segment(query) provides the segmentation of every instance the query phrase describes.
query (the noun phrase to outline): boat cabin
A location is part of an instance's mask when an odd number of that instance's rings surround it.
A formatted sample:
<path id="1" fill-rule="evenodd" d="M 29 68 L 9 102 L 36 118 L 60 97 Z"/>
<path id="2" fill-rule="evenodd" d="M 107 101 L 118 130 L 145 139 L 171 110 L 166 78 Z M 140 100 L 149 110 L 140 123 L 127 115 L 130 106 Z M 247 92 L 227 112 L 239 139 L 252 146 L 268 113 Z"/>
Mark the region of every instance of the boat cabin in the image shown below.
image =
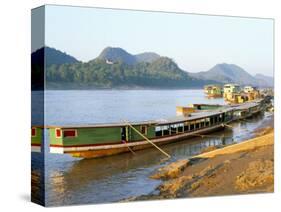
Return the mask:
<path id="1" fill-rule="evenodd" d="M 129 141 L 139 141 L 144 139 L 126 124 L 124 122 L 119 124 L 113 124 L 85 126 L 70 126 L 58 127 L 54 126 L 49 128 L 49 132 L 50 144 L 51 147 L 59 147 L 63 146 L 66 147 L 94 145 L 119 144 L 125 143 Z M 144 122 L 142 123 L 132 123 L 133 126 L 140 132 L 148 138 L 154 138 L 154 133 L 155 123 L 149 122 Z"/>
<path id="2" fill-rule="evenodd" d="M 58 127 L 54 126 L 49 128 L 50 148 L 51 152 L 56 153 L 61 153 L 64 150 L 56 147 L 70 147 L 74 148 L 92 146 L 121 144 L 142 141 L 145 139 L 141 136 L 126 123 L 122 123 L 118 124 L 111 124 L 87 126 L 70 126 Z M 179 134 L 188 133 L 222 124 L 231 120 L 232 118 L 232 110 L 227 111 L 217 112 L 203 112 L 195 113 L 190 117 L 181 116 L 172 118 L 172 119 L 151 122 L 131 123 L 129 124 L 147 138 L 152 140 L 161 137 L 167 137 Z"/>

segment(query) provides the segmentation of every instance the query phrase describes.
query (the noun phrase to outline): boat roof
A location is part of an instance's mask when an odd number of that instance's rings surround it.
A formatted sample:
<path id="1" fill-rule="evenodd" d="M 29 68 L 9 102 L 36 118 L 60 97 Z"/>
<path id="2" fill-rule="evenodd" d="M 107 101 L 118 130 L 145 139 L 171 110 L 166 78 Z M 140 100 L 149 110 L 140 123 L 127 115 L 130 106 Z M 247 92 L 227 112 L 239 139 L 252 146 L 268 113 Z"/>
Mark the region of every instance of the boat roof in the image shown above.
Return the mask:
<path id="1" fill-rule="evenodd" d="M 165 119 L 162 119 L 158 120 L 157 125 L 174 124 L 187 121 L 191 121 L 210 117 L 216 115 L 217 115 L 230 111 L 234 110 L 233 109 L 228 107 L 224 107 L 217 110 L 208 110 L 195 112 L 190 114 L 190 116 L 182 116 L 184 115 L 169 118 Z"/>
<path id="2" fill-rule="evenodd" d="M 59 125 L 46 126 L 46 128 L 60 128 L 64 129 L 77 128 L 98 128 L 115 127 L 124 127 L 128 125 L 128 123 L 132 125 L 156 125 L 157 123 L 153 120 L 150 121 L 134 122 L 125 121 L 116 123 L 97 123 L 93 124 L 89 123 L 90 124 L 76 125 L 69 125 L 57 126 Z"/>
<path id="3" fill-rule="evenodd" d="M 249 108 L 254 107 L 259 105 L 259 102 L 255 101 L 251 102 L 248 102 L 243 104 L 231 105 L 231 107 L 235 110 L 244 110 Z"/>

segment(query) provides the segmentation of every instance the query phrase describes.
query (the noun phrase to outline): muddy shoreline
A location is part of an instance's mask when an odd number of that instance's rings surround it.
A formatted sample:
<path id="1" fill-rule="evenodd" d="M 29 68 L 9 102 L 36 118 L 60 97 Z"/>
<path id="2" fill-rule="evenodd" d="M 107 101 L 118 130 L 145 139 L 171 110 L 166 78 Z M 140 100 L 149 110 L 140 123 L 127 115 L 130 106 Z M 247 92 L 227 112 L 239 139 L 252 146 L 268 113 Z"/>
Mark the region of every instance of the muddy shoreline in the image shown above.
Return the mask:
<path id="1" fill-rule="evenodd" d="M 256 137 L 237 144 L 232 145 L 217 149 L 213 147 L 203 150 L 202 153 L 191 158 L 179 160 L 163 167 L 156 171 L 150 178 L 160 180 L 163 182 L 157 187 L 155 191 L 150 194 L 128 199 L 125 201 L 142 200 L 150 200 L 175 198 L 196 197 L 213 196 L 256 193 L 267 193 L 274 192 L 274 127 L 272 122 L 266 126 L 255 131 Z"/>

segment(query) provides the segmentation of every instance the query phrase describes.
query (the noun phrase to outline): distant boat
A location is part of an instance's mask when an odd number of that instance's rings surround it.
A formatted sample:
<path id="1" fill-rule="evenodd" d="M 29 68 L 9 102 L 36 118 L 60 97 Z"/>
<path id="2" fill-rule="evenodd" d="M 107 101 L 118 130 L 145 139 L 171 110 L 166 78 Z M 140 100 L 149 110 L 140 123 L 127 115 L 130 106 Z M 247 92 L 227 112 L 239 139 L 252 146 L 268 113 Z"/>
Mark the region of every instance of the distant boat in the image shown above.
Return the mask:
<path id="1" fill-rule="evenodd" d="M 207 96 L 213 98 L 218 98 L 223 97 L 223 89 L 221 85 L 207 85 L 205 86 L 204 87 L 204 91 Z"/>

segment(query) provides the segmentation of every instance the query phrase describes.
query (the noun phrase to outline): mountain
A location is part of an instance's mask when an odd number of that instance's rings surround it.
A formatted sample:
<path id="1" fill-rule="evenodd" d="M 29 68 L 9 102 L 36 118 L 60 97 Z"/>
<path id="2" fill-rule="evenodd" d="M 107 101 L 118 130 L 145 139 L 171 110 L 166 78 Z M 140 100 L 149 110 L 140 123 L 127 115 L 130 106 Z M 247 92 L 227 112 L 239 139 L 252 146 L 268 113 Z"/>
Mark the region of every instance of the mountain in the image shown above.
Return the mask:
<path id="1" fill-rule="evenodd" d="M 46 71 L 46 83 L 47 89 L 90 89 L 113 88 L 201 88 L 207 84 L 214 84 L 237 83 L 243 85 L 250 85 L 262 87 L 267 87 L 273 84 L 273 78 L 260 75 L 253 76 L 237 65 L 224 63 L 216 65 L 209 70 L 204 72 L 194 73 L 190 73 L 183 70 L 169 57 L 164 57 L 152 52 L 147 52 L 134 55 L 121 48 L 107 47 L 100 53 L 98 57 L 88 62 L 81 63 L 71 56 L 54 49 L 47 49 L 47 55 L 53 55 L 47 57 L 48 63 Z M 33 76 L 42 76 L 38 74 L 42 73 L 38 67 L 32 71 L 37 74 Z"/>
<path id="2" fill-rule="evenodd" d="M 254 76 L 256 80 L 260 87 L 273 87 L 274 85 L 274 78 L 269 76 L 266 76 L 262 74 L 257 74 Z"/>
<path id="3" fill-rule="evenodd" d="M 257 78 L 253 76 L 240 67 L 236 65 L 223 63 L 224 64 L 218 64 L 209 70 L 204 72 L 192 73 L 190 73 L 190 75 L 198 79 L 209 80 L 213 80 L 218 82 L 222 84 L 227 83 L 236 83 L 242 85 L 262 86 L 261 85 L 265 86 L 265 84 L 261 82 L 261 83 L 257 82 Z"/>
<path id="4" fill-rule="evenodd" d="M 49 66 L 54 64 L 58 65 L 65 64 L 71 64 L 79 62 L 76 58 L 53 48 L 47 47 L 42 47 L 31 54 L 31 60 L 32 64 L 41 64 L 43 63 L 44 55 L 45 55 L 46 62 L 46 66 Z"/>
<path id="5" fill-rule="evenodd" d="M 113 62 L 122 62 L 131 65 L 136 64 L 137 62 L 136 58 L 132 55 L 128 53 L 128 52 L 121 48 L 117 48 L 107 47 L 101 52 L 97 59 L 103 60 L 107 61 L 106 60 Z"/>
<path id="6" fill-rule="evenodd" d="M 139 62 L 148 62 L 150 63 L 160 58 L 160 55 L 157 54 L 152 52 L 147 52 L 143 53 L 135 55 L 135 57 L 138 63 Z"/>
<path id="7" fill-rule="evenodd" d="M 79 62 L 78 60 L 71 56 L 67 54 L 53 48 L 47 47 L 42 47 L 31 54 L 31 89 L 34 90 L 43 90 L 45 82 L 44 69 L 45 63 L 44 65 L 44 60 L 45 58 L 47 68 L 48 66 L 54 65 L 73 64 Z"/>
<path id="8" fill-rule="evenodd" d="M 179 68 L 177 64 L 171 59 L 167 57 L 162 57 L 155 53 L 149 52 L 136 55 L 133 55 L 120 48 L 106 47 L 97 58 L 85 63 L 61 64 L 54 64 L 48 67 L 47 68 L 46 75 L 47 89 L 78 89 L 113 88 L 199 88 L 206 84 L 215 82 L 214 81 L 197 79 L 190 77 L 188 73 Z"/>
<path id="9" fill-rule="evenodd" d="M 161 57 L 157 54 L 152 52 L 147 52 L 135 55 L 129 53 L 123 49 L 122 48 L 114 47 L 108 47 L 104 49 L 96 59 L 98 59 L 106 61 L 114 62 L 114 63 L 118 62 L 122 62 L 129 65 L 134 65 L 140 62 L 152 62 Z"/>

